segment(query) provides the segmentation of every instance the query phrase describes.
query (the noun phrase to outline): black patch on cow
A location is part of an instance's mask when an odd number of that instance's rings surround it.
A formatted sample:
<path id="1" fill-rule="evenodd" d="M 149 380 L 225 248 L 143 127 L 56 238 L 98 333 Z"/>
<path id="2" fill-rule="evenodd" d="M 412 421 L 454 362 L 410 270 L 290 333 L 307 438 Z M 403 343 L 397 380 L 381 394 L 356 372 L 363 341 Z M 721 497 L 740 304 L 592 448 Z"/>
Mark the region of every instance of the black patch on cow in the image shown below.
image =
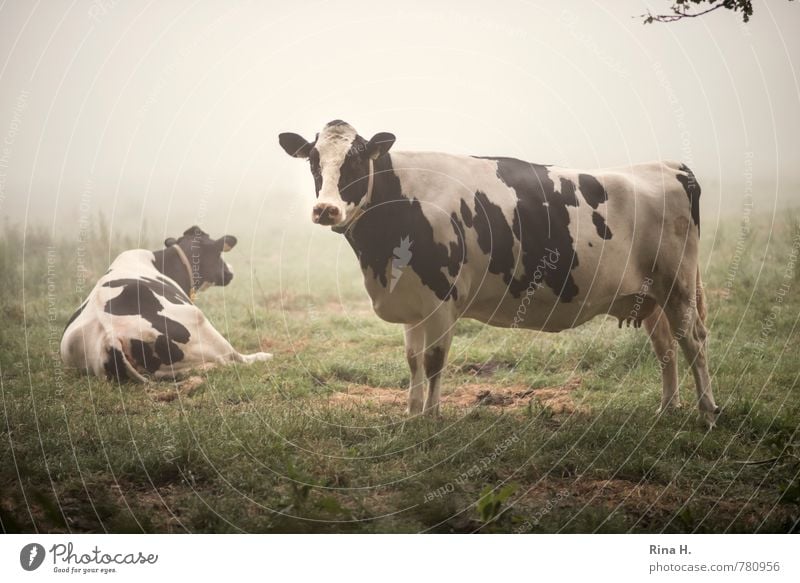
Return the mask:
<path id="1" fill-rule="evenodd" d="M 148 289 L 158 295 L 163 297 L 172 303 L 179 304 L 187 304 L 191 303 L 189 298 L 182 289 L 162 276 L 158 275 L 155 279 L 146 276 L 142 276 L 137 278 L 127 278 L 109 281 L 103 286 L 113 288 L 133 284 Z"/>
<path id="2" fill-rule="evenodd" d="M 701 191 L 700 187 L 693 172 L 687 166 L 682 164 L 680 167 L 681 173 L 676 175 L 677 180 L 681 183 L 690 201 L 692 219 L 697 228 L 699 235 L 700 229 L 699 202 Z"/>
<path id="3" fill-rule="evenodd" d="M 502 276 L 505 283 L 510 284 L 514 268 L 515 259 L 513 253 L 514 234 L 500 207 L 492 202 L 483 191 L 475 191 L 475 205 L 474 228 L 476 232 L 478 244 L 483 253 L 489 256 L 489 272 Z"/>
<path id="4" fill-rule="evenodd" d="M 104 364 L 104 368 L 105 374 L 108 380 L 124 381 L 129 379 L 127 368 L 125 364 L 125 358 L 121 351 L 112 347 L 107 349 L 106 354 L 106 360 Z"/>
<path id="5" fill-rule="evenodd" d="M 613 234 L 607 225 L 605 219 L 597 210 L 600 204 L 606 203 L 608 199 L 608 194 L 604 187 L 594 176 L 586 174 L 578 174 L 579 186 L 583 197 L 594 211 L 592 215 L 592 221 L 599 236 L 604 239 L 611 239 Z"/>
<path id="6" fill-rule="evenodd" d="M 66 331 L 69 327 L 82 312 L 88 304 L 88 297 L 72 315 L 67 322 L 66 327 L 65 325 L 64 331 Z"/>
<path id="7" fill-rule="evenodd" d="M 163 276 L 159 275 L 155 277 L 155 281 L 160 282 L 161 286 L 155 291 L 173 303 L 177 303 L 188 304 L 192 302 L 189 297 L 181 288 L 176 286 Z M 154 281 L 149 278 L 143 277 L 142 279 L 150 281 Z"/>
<path id="8" fill-rule="evenodd" d="M 369 181 L 369 159 L 358 154 L 365 151 L 367 146 L 367 141 L 360 136 L 356 136 L 340 167 L 340 175 L 338 185 L 340 197 L 346 203 L 358 206 L 366 195 Z M 320 192 L 317 188 L 317 197 Z"/>
<path id="9" fill-rule="evenodd" d="M 560 192 L 565 204 L 572 206 L 578 206 L 578 201 L 576 193 L 575 184 L 571 180 L 561 177 L 560 180 Z"/>
<path id="10" fill-rule="evenodd" d="M 154 251 L 153 265 L 161 274 L 165 274 L 182 287 L 177 287 L 162 275 L 157 275 L 156 279 L 161 282 L 165 289 L 165 293 L 157 292 L 160 295 L 167 297 L 167 293 L 177 299 L 169 299 L 174 303 L 190 303 L 186 292 L 194 286 L 198 286 L 200 282 L 194 282 L 190 276 L 186 267 L 178 256 L 177 251 L 172 248 L 168 248 L 163 250 Z"/>
<path id="11" fill-rule="evenodd" d="M 403 239 L 408 238 L 412 242 L 411 255 L 408 265 L 417 275 L 425 286 L 431 289 L 440 300 L 457 299 L 457 290 L 444 273 L 443 267 L 450 273 L 458 273 L 463 255 L 455 249 L 455 258 L 451 257 L 452 248 L 435 241 L 433 227 L 423 213 L 420 200 L 407 198 L 402 194 L 400 182 L 392 167 L 391 154 L 386 154 L 374 162 L 375 182 L 370 203 L 364 207 L 364 212 L 344 234 L 358 256 L 361 268 L 364 272 L 369 268 L 382 286 L 388 287 L 387 273 L 393 257 L 393 250 Z"/>
<path id="12" fill-rule="evenodd" d="M 570 302 L 579 291 L 571 272 L 578 264 L 578 258 L 569 229 L 570 220 L 567 206 L 577 206 L 578 202 L 571 182 L 566 181 L 561 184 L 562 193 L 556 192 L 547 166 L 534 164 L 511 158 L 488 158 L 497 162 L 497 177 L 516 192 L 517 200 L 513 225 L 509 226 L 502 214 L 498 216 L 492 207 L 500 209 L 485 199 L 482 206 L 495 216 L 491 224 L 493 241 L 489 252 L 485 247 L 487 235 L 484 231 L 482 250 L 491 254 L 490 269 L 497 269 L 509 286 L 509 292 L 515 297 L 520 297 L 528 288 L 546 285 L 564 302 Z M 521 262 L 525 272 L 520 279 L 513 278 L 514 261 L 512 245 L 508 243 L 507 233 L 509 229 L 520 242 L 522 253 Z M 542 260 L 557 255 L 558 260 L 542 269 Z M 479 196 L 476 192 L 476 231 L 478 230 Z M 498 241 L 502 247 L 497 249 Z"/>
<path id="13" fill-rule="evenodd" d="M 450 250 L 448 265 L 448 272 L 451 277 L 456 277 L 458 274 L 462 265 L 467 263 L 464 225 L 456 212 L 451 213 L 451 221 L 455 235 L 455 241 L 449 244 Z"/>
<path id="14" fill-rule="evenodd" d="M 607 240 L 612 238 L 612 233 L 610 229 L 607 225 L 602 215 L 598 211 L 593 211 L 592 216 L 592 221 L 596 229 L 599 236 Z"/>
<path id="15" fill-rule="evenodd" d="M 425 352 L 424 361 L 425 374 L 429 380 L 433 380 L 440 375 L 444 367 L 445 355 L 443 348 L 437 346 Z"/>
<path id="16" fill-rule="evenodd" d="M 586 174 L 579 174 L 578 178 L 579 182 L 579 187 L 583 197 L 592 208 L 596 210 L 600 204 L 605 203 L 608 199 L 607 193 L 605 189 L 602 185 L 594 176 Z"/>
<path id="17" fill-rule="evenodd" d="M 137 339 L 129 340 L 131 357 L 137 369 L 144 369 L 151 373 L 158 371 L 163 362 L 154 352 L 154 347 L 153 343 L 147 343 Z M 159 338 L 164 338 L 164 336 L 159 336 Z"/>
<path id="18" fill-rule="evenodd" d="M 460 211 L 463 221 L 464 225 L 468 228 L 472 228 L 473 224 L 473 215 L 468 204 L 463 198 L 460 205 Z"/>
<path id="19" fill-rule="evenodd" d="M 157 337 L 154 343 L 154 352 L 165 364 L 178 362 L 183 359 L 184 354 L 180 348 L 174 343 L 170 337 L 162 335 Z"/>
<path id="20" fill-rule="evenodd" d="M 123 287 L 122 292 L 117 296 L 106 303 L 105 312 L 115 315 L 138 315 L 148 321 L 160 334 L 156 339 L 154 345 L 154 352 L 164 365 L 180 361 L 183 357 L 183 352 L 175 343 L 187 344 L 190 337 L 189 330 L 180 323 L 161 314 L 163 308 L 156 296 L 158 294 L 170 299 L 177 296 L 174 286 L 167 286 L 162 282 L 149 278 L 140 279 L 124 279 L 109 281 L 103 286 L 112 288 Z M 171 288 L 173 292 L 165 292 Z"/>
<path id="21" fill-rule="evenodd" d="M 322 177 L 319 152 L 316 148 L 312 148 L 309 154 L 308 160 L 315 185 L 315 195 L 318 199 L 322 184 Z"/>

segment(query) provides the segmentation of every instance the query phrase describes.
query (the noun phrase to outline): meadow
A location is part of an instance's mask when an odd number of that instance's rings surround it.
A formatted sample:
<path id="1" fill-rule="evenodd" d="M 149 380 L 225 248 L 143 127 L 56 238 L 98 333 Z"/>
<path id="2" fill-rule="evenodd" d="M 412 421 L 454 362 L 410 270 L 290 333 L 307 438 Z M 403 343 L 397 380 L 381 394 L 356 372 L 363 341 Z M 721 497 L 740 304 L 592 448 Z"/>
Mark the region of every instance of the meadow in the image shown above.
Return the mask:
<path id="1" fill-rule="evenodd" d="M 579 328 L 558 334 L 497 329 L 469 320 L 460 321 L 444 380 L 442 417 L 408 419 L 404 414 L 408 376 L 400 326 L 385 323 L 372 313 L 355 257 L 342 239 L 313 227 L 239 234 L 240 244 L 227 258 L 237 273 L 230 287 L 205 291 L 196 302 L 242 353 L 265 349 L 275 354 L 272 362 L 215 369 L 175 382 L 123 384 L 82 376 L 61 366 L 57 346 L 66 320 L 117 252 L 131 247 L 159 248 L 161 239 L 148 235 L 109 234 L 103 222 L 95 222 L 79 240 L 51 236 L 47 228 L 6 226 L 0 236 L 0 398 L 0 526 L 4 532 L 583 532 L 791 532 L 800 529 L 800 388 L 800 334 L 797 327 L 800 310 L 800 210 L 732 217 L 702 231 L 703 275 L 709 308 L 710 358 L 716 401 L 723 409 L 717 428 L 708 432 L 697 416 L 691 373 L 680 359 L 682 409 L 656 416 L 661 389 L 658 367 L 643 330 L 618 329 L 616 320 L 599 318 Z"/>

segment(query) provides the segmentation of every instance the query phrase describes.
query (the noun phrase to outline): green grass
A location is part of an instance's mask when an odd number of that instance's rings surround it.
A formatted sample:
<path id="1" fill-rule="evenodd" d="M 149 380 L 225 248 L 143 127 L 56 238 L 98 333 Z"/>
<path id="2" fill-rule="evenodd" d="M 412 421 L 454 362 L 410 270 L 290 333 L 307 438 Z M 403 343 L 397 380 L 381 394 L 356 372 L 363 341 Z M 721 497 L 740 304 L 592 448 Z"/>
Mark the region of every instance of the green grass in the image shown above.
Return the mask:
<path id="1" fill-rule="evenodd" d="M 276 354 L 271 363 L 222 368 L 203 374 L 204 382 L 195 391 L 176 393 L 174 384 L 120 385 L 62 370 L 55 353 L 65 321 L 117 252 L 138 245 L 134 238 L 108 238 L 99 227 L 85 243 L 53 239 L 44 231 L 7 228 L 0 239 L 0 313 L 3 319 L 0 352 L 0 524 L 8 532 L 753 532 L 785 532 L 798 529 L 800 490 L 798 461 L 800 262 L 787 271 L 800 225 L 799 213 L 784 212 L 773 226 L 769 217 L 758 217 L 739 248 L 739 223 L 730 219 L 716 232 L 703 232 L 703 264 L 709 304 L 710 354 L 717 401 L 725 409 L 716 430 L 707 433 L 693 408 L 693 383 L 681 361 L 683 410 L 656 418 L 661 381 L 643 331 L 617 330 L 616 321 L 598 319 L 578 329 L 556 335 L 491 328 L 470 320 L 459 322 L 443 392 L 471 386 L 497 391 L 561 385 L 579 376 L 570 409 L 561 412 L 539 398 L 514 407 L 444 405 L 442 419 L 406 419 L 402 412 L 408 373 L 404 360 L 401 327 L 382 322 L 371 312 L 354 256 L 342 239 L 309 226 L 251 241 L 244 235 L 229 259 L 238 274 L 229 288 L 208 290 L 197 302 L 238 349 L 249 353 L 262 347 Z M 84 290 L 76 289 L 78 260 L 83 256 L 90 273 Z M 390 398 L 341 398 L 356 389 Z"/>

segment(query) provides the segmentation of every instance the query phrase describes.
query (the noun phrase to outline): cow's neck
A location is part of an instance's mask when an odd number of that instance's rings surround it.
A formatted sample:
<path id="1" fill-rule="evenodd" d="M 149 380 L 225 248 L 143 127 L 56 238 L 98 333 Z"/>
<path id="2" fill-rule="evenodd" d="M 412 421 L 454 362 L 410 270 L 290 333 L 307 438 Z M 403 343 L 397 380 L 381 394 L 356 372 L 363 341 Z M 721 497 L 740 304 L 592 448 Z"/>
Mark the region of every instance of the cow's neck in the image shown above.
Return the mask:
<path id="1" fill-rule="evenodd" d="M 363 208 L 363 212 L 346 232 L 345 236 L 359 259 L 362 271 L 371 273 L 385 288 L 388 284 L 387 268 L 393 257 L 394 249 L 403 244 L 403 239 L 413 237 L 411 207 L 415 204 L 403 195 L 400 182 L 393 168 L 391 154 L 386 154 L 374 162 L 374 182 L 371 197 Z"/>
<path id="2" fill-rule="evenodd" d="M 174 280 L 181 288 L 185 293 L 191 297 L 193 288 L 193 282 L 188 270 L 176 249 L 176 245 L 154 252 L 155 261 L 154 261 L 156 269 L 166 276 Z"/>
<path id="3" fill-rule="evenodd" d="M 403 198 L 399 181 L 394 171 L 390 155 L 386 154 L 373 162 L 372 187 L 369 198 L 361 209 L 360 215 L 345 233 L 346 238 L 358 256 L 364 245 L 369 244 L 375 235 L 379 234 L 382 225 L 382 221 L 396 209 L 388 208 L 397 205 L 392 201 L 398 201 Z"/>

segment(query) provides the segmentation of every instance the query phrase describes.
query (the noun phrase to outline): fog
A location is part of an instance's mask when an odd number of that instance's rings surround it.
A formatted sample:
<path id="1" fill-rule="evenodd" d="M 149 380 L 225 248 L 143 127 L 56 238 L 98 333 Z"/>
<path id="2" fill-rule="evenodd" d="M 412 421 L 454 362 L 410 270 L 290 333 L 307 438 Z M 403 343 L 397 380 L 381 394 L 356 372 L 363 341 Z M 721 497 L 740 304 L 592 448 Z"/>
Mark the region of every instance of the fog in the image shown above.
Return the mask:
<path id="1" fill-rule="evenodd" d="M 310 139 L 328 121 L 341 117 L 367 138 L 381 130 L 397 135 L 396 148 L 513 156 L 536 162 L 588 168 L 667 158 L 683 160 L 692 167 L 702 183 L 704 221 L 741 209 L 751 196 L 758 211 L 798 202 L 799 90 L 794 60 L 800 56 L 800 7 L 785 1 L 754 2 L 755 15 L 746 26 L 739 15 L 724 11 L 671 24 L 643 25 L 640 13 L 667 10 L 670 0 L 595 2 L 358 2 L 127 2 L 110 0 L 29 2 L 11 0 L 0 7 L 0 214 L 6 224 L 42 224 L 59 236 L 70 237 L 79 221 L 103 215 L 115 230 L 176 234 L 195 221 L 217 234 L 233 225 L 257 234 L 288 220 L 307 230 L 314 186 L 306 165 L 287 157 L 277 144 L 278 132 L 295 131 Z"/>

